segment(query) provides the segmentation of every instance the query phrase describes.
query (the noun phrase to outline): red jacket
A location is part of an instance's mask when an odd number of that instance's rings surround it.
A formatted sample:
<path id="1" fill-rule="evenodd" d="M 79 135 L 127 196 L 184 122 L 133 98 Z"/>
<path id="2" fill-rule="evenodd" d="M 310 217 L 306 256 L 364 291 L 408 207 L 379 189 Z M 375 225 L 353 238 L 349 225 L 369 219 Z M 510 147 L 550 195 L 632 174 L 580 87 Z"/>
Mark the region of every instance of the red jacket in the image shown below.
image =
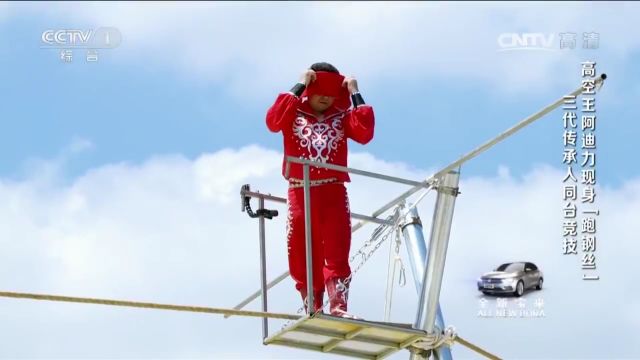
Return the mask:
<path id="1" fill-rule="evenodd" d="M 347 158 L 348 154 L 347 139 L 350 138 L 361 144 L 366 144 L 373 138 L 375 122 L 373 108 L 365 104 L 345 111 L 332 107 L 326 110 L 322 120 L 318 120 L 307 102 L 290 93 L 281 93 L 268 111 L 266 118 L 267 127 L 273 132 L 282 132 L 284 145 L 284 157 L 282 171 L 284 177 L 286 166 L 286 157 L 291 156 L 343 166 L 347 166 Z M 350 178 L 348 173 L 324 168 L 318 168 L 311 166 L 310 171 L 311 180 L 335 178 L 339 181 L 349 182 Z M 291 163 L 289 177 L 295 179 L 303 179 L 302 164 Z"/>

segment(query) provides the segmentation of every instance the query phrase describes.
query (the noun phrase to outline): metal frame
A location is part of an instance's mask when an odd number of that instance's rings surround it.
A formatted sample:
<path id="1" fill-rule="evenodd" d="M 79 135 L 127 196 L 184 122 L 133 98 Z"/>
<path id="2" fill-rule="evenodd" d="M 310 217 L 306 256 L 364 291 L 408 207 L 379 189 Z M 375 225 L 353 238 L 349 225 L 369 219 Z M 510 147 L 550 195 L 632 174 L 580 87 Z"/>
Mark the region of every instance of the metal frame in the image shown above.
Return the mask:
<path id="1" fill-rule="evenodd" d="M 241 192 L 241 196 L 248 196 L 253 198 L 257 198 L 261 201 L 267 200 L 272 202 L 285 204 L 288 201 L 284 198 L 258 192 L 242 190 Z M 351 212 L 351 218 L 379 224 L 393 225 L 393 221 L 365 215 L 353 212 Z M 239 310 L 243 308 L 254 300 L 261 296 L 263 292 L 261 288 L 252 294 L 233 308 L 235 310 Z M 288 277 L 290 273 L 286 271 L 268 283 L 264 284 L 264 288 L 268 290 L 270 289 Z M 264 240 L 262 229 L 260 235 L 261 242 L 260 246 L 261 254 L 261 261 L 263 261 L 264 252 L 263 254 L 264 246 L 262 242 L 266 241 Z M 234 315 L 225 315 L 224 318 L 228 318 Z M 264 202 L 260 204 L 261 208 L 264 206 Z M 261 225 L 263 219 L 261 217 Z M 263 281 L 261 277 L 261 284 Z"/>
<path id="2" fill-rule="evenodd" d="M 296 157 L 288 156 L 286 159 L 285 172 L 284 177 L 289 179 L 290 167 L 290 163 L 296 163 L 304 165 L 311 165 L 315 167 L 323 168 L 360 175 L 373 178 L 409 185 L 420 188 L 424 187 L 428 188 L 431 185 L 424 182 L 416 181 L 398 177 L 381 174 L 338 165 L 327 163 L 313 161 L 306 159 L 301 159 Z"/>
<path id="3" fill-rule="evenodd" d="M 374 178 L 413 186 L 418 188 L 422 187 L 429 188 L 430 185 L 415 181 L 397 177 L 380 174 L 356 169 L 332 164 L 318 162 L 289 156 L 286 163 L 285 177 L 288 178 L 290 167 L 290 163 L 295 163 L 302 164 L 303 168 L 304 209 L 305 219 L 305 252 L 306 264 L 307 286 L 307 307 L 310 312 L 314 309 L 313 304 L 313 268 L 312 245 L 311 213 L 310 170 L 310 166 L 324 168 L 351 173 Z"/>
<path id="4" fill-rule="evenodd" d="M 291 157 L 286 158 L 285 178 L 289 177 L 291 163 L 303 164 L 303 177 L 305 216 L 305 237 L 307 266 L 308 304 L 309 309 L 313 308 L 312 250 L 310 206 L 310 182 L 309 167 L 313 166 L 351 173 L 414 186 L 374 212 L 371 217 L 376 218 L 404 200 L 422 188 L 438 187 L 438 196 L 435 209 L 429 247 L 421 286 L 420 303 L 414 326 L 418 328 L 422 328 L 428 333 L 433 333 L 439 309 L 438 303 L 455 202 L 458 192 L 459 172 L 453 169 L 459 169 L 462 164 L 472 159 L 506 138 L 550 112 L 564 102 L 564 96 L 527 118 L 463 156 L 436 173 L 426 180 L 421 182 L 330 164 L 314 162 L 306 159 Z M 266 312 L 266 275 L 262 273 L 262 286 L 263 306 Z M 412 352 L 411 360 L 430 358 L 432 351 L 426 353 Z M 607 74 L 602 74 L 595 81 L 597 87 L 602 86 Z M 364 220 L 352 227 L 352 233 L 362 227 L 367 220 Z M 570 94 L 577 96 L 584 89 L 580 86 Z M 261 243 L 265 242 L 263 236 L 264 229 L 261 223 Z M 264 258 L 261 253 L 261 261 L 264 262 Z M 261 252 L 265 251 L 262 244 Z"/>
<path id="5" fill-rule="evenodd" d="M 423 339 L 428 334 L 424 331 L 412 328 L 410 324 L 393 324 L 341 318 L 320 313 L 313 316 L 307 316 L 300 319 L 266 339 L 264 343 L 268 345 L 279 345 L 317 351 L 318 352 L 335 354 L 367 359 L 383 359 L 396 352 L 412 347 L 416 341 Z M 348 349 L 349 341 L 353 346 L 353 342 L 381 347 L 378 352 L 359 351 L 355 349 Z M 306 341 L 301 339 L 290 339 L 291 335 L 296 333 L 310 338 Z"/>
<path id="6" fill-rule="evenodd" d="M 493 139 L 485 143 L 447 166 L 419 184 L 421 186 L 415 186 L 373 212 L 371 216 L 367 218 L 362 217 L 360 222 L 352 226 L 352 233 L 363 227 L 366 223 L 378 218 L 382 214 L 418 191 L 423 187 L 437 185 L 437 178 L 450 170 L 458 168 L 465 162 L 470 160 L 511 135 L 540 118 L 559 106 L 564 101 L 564 96 L 538 112 L 526 118 L 520 122 Z M 234 308 L 235 309 L 240 309 L 251 301 L 258 297 L 261 292 L 257 291 Z M 267 284 L 269 289 L 287 277 L 289 273 L 285 272 Z M 595 80 L 597 88 L 603 84 L 607 74 L 601 74 L 601 76 Z M 582 85 L 568 95 L 578 95 L 582 90 Z M 290 163 L 286 163 L 286 174 L 290 173 L 289 172 Z M 334 164 L 326 167 L 329 168 L 334 168 Z"/>
<path id="7" fill-rule="evenodd" d="M 356 174 L 418 187 L 429 187 L 429 185 L 407 179 L 380 174 L 352 168 L 323 163 L 292 157 L 287 157 L 287 172 L 291 162 L 303 164 L 303 182 L 305 217 L 305 252 L 307 276 L 307 309 L 313 309 L 313 267 L 312 244 L 311 203 L 310 166 L 322 167 Z M 267 283 L 266 274 L 266 250 L 265 227 L 265 218 L 260 215 L 259 222 L 260 274 L 261 289 L 233 308 L 240 309 L 259 296 L 262 298 L 262 311 L 267 312 L 268 308 L 267 297 L 267 290 L 288 276 L 288 272 L 280 276 L 271 283 Z M 264 209 L 265 200 L 286 203 L 286 199 L 243 189 L 241 195 L 259 198 L 259 210 Z M 359 214 L 351 212 L 351 217 L 376 223 L 392 225 L 393 221 Z M 263 342 L 268 336 L 268 318 L 262 319 Z"/>
<path id="8" fill-rule="evenodd" d="M 263 194 L 259 192 L 249 191 L 242 191 L 241 195 L 253 197 L 260 199 L 261 198 L 273 202 L 285 204 L 287 201 L 287 199 L 280 197 L 275 196 L 268 194 Z M 351 218 L 379 224 L 385 224 L 390 225 L 394 223 L 388 220 L 353 212 L 351 212 Z"/>

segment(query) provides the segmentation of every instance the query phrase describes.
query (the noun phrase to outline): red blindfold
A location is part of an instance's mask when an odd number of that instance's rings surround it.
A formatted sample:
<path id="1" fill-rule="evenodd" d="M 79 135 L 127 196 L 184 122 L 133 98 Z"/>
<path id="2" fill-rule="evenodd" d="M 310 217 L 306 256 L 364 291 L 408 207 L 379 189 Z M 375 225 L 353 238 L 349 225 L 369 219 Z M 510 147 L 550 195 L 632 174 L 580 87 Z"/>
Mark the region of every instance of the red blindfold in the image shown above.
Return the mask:
<path id="1" fill-rule="evenodd" d="M 344 76 L 332 72 L 316 71 L 316 79 L 309 84 L 303 94 L 303 96 L 311 97 L 313 95 L 321 95 L 335 97 L 334 106 L 340 109 L 345 110 L 351 106 L 351 101 L 349 92 L 347 88 L 343 86 Z"/>

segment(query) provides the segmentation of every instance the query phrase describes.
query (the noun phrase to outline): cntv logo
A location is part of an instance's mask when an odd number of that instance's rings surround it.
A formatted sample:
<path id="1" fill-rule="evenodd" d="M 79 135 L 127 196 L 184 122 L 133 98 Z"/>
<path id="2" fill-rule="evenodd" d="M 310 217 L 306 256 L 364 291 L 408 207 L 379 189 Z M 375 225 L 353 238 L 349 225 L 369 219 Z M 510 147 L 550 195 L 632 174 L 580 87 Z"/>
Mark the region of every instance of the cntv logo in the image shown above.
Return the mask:
<path id="1" fill-rule="evenodd" d="M 552 46 L 556 37 L 555 34 L 533 33 L 503 33 L 498 36 L 497 40 L 499 47 L 498 51 L 527 50 L 537 50 L 552 51 L 556 49 Z"/>
<path id="2" fill-rule="evenodd" d="M 59 29 L 57 30 L 51 29 L 43 31 L 41 38 L 43 47 L 52 48 L 114 48 L 118 46 L 122 39 L 121 35 L 118 29 L 113 27 L 102 27 L 95 29 L 84 30 L 76 29 Z"/>

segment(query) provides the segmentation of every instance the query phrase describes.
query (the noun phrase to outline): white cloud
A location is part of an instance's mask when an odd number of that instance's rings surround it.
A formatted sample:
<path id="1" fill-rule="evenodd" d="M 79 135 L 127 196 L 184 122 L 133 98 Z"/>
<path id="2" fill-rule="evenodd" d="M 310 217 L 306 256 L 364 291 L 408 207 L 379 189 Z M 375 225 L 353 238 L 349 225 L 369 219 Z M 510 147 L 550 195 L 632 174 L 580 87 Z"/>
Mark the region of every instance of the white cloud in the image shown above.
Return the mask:
<path id="1" fill-rule="evenodd" d="M 597 54 L 603 70 L 614 74 L 639 47 L 637 16 L 640 10 L 636 3 L 524 3 L 512 4 L 478 3 L 468 4 L 446 3 L 306 3 L 122 3 L 86 3 L 13 5 L 16 9 L 48 14 L 53 20 L 75 26 L 117 26 L 123 34 L 123 45 L 114 51 L 114 59 L 129 60 L 133 58 L 141 69 L 153 69 L 157 63 L 175 68 L 181 76 L 203 84 L 211 82 L 222 84 L 237 96 L 271 97 L 273 92 L 288 86 L 297 79 L 298 73 L 312 62 L 326 60 L 335 63 L 343 72 L 359 76 L 363 85 L 423 83 L 428 84 L 434 80 L 455 82 L 480 80 L 502 95 L 509 95 L 543 91 L 557 85 L 574 88 L 579 62 L 592 55 L 581 50 L 548 52 L 498 52 L 497 35 L 506 32 L 532 32 L 549 33 L 574 32 L 595 31 L 601 35 L 601 47 Z"/>
<path id="2" fill-rule="evenodd" d="M 115 164 L 95 168 L 65 186 L 29 178 L 19 182 L 0 179 L 0 269 L 2 290 L 112 298 L 221 307 L 231 307 L 257 288 L 259 279 L 257 223 L 240 212 L 239 186 L 250 182 L 253 189 L 282 196 L 286 189 L 280 174 L 281 153 L 251 145 L 200 156 L 193 160 L 178 156 L 155 157 L 139 165 Z M 640 290 L 632 284 L 634 258 L 640 247 L 633 237 L 640 231 L 636 218 L 640 210 L 640 179 L 633 179 L 619 189 L 599 189 L 598 263 L 601 282 L 582 282 L 578 257 L 561 256 L 561 172 L 550 167 L 533 168 L 524 178 L 513 178 L 505 166 L 492 178 L 462 177 L 447 260 L 441 300 L 447 323 L 455 325 L 462 336 L 506 358 L 640 358 L 638 343 L 633 341 L 640 326 Z M 3 336 L 0 358 L 89 358 L 328 358 L 308 352 L 261 346 L 259 320 L 158 311 L 0 299 Z M 478 275 L 500 262 L 524 258 L 538 263 L 547 276 L 545 290 L 525 296 L 530 305 L 538 297 L 544 298 L 545 319 L 484 319 L 477 317 L 479 296 L 474 282 Z M 388 248 L 385 244 L 356 277 L 351 296 L 351 310 L 368 319 L 382 319 Z M 370 212 L 404 189 L 355 176 L 350 190 L 353 211 Z M 286 269 L 286 250 L 282 237 L 285 222 L 282 216 L 268 223 L 267 243 L 270 279 Z M 380 161 L 368 154 L 352 154 L 351 166 L 417 179 L 432 172 Z M 398 289 L 394 299 L 393 321 L 413 322 L 416 300 L 410 272 L 408 286 Z M 279 312 L 295 312 L 300 302 L 289 279 L 270 293 L 270 309 Z M 433 199 L 432 195 L 419 207 L 428 233 Z M 478 357 L 457 345 L 453 353 L 457 359 Z M 368 235 L 367 230 L 357 233 L 353 248 L 357 249 Z M 271 323 L 271 331 L 278 330 L 278 321 Z M 283 213 L 283 205 L 273 205 Z M 406 358 L 404 353 L 392 358 Z"/>
<path id="3" fill-rule="evenodd" d="M 56 153 L 53 158 L 45 160 L 35 157 L 28 158 L 22 165 L 22 171 L 33 186 L 42 187 L 46 187 L 64 180 L 62 175 L 67 164 L 75 159 L 79 156 L 96 148 L 92 141 L 85 138 L 76 136 L 72 138 L 71 142 Z"/>
<path id="4" fill-rule="evenodd" d="M 70 145 L 64 151 L 73 154 L 79 153 L 93 149 L 95 146 L 92 141 L 89 140 L 84 138 L 79 137 L 75 137 L 72 141 Z"/>

